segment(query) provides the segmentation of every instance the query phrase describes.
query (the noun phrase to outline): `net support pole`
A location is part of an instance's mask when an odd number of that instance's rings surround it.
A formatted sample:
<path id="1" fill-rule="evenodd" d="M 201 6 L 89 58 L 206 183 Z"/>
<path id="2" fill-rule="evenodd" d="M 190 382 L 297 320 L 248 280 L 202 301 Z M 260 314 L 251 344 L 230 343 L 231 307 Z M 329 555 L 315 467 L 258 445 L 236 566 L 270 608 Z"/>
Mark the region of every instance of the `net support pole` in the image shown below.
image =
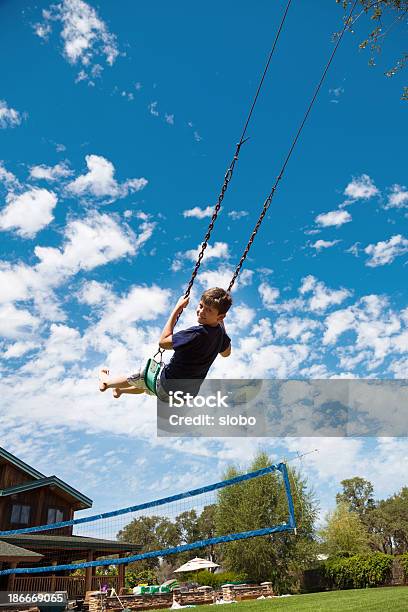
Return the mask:
<path id="1" fill-rule="evenodd" d="M 297 533 L 297 526 L 296 521 L 295 512 L 291 490 L 288 472 L 287 468 L 286 463 L 279 464 L 279 468 L 282 474 L 283 479 L 288 503 L 289 515 L 288 525 L 294 530 L 295 536 Z"/>

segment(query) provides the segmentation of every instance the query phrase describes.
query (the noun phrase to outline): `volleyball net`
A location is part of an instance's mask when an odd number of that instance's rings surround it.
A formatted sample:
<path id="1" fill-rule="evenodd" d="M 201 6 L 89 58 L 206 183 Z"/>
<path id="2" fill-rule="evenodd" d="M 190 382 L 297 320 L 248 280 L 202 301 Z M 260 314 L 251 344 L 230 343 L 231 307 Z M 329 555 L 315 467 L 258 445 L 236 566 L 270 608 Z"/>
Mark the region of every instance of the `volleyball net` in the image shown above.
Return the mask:
<path id="1" fill-rule="evenodd" d="M 161 561 L 171 555 L 180 555 L 198 549 L 204 549 L 208 555 L 215 546 L 242 540 L 296 530 L 296 521 L 289 474 L 285 463 L 278 463 L 258 470 L 234 476 L 225 480 L 170 496 L 113 511 L 67 520 L 56 521 L 57 513 L 48 524 L 0 532 L 0 540 L 11 546 L 35 550 L 36 557 L 22 561 L 19 566 L 0 570 L 0 575 L 15 574 L 33 574 L 80 571 L 86 568 L 112 568 L 148 560 Z"/>

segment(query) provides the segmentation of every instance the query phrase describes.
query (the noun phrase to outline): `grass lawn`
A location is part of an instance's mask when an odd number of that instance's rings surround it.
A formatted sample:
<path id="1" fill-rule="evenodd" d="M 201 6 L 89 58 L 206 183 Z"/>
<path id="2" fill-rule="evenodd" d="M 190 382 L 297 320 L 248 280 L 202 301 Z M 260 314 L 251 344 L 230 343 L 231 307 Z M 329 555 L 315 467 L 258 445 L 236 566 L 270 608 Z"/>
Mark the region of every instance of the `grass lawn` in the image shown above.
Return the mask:
<path id="1" fill-rule="evenodd" d="M 285 598 L 277 598 L 262 600 L 243 601 L 236 604 L 231 604 L 234 610 L 239 606 L 240 612 L 281 612 L 292 611 L 301 612 L 305 611 L 316 612 L 338 612 L 375 611 L 382 612 L 387 611 L 404 612 L 408 611 L 408 587 L 387 587 L 381 588 L 350 590 L 318 593 L 314 594 L 296 595 Z M 197 606 L 200 612 L 214 612 L 214 606 Z M 225 612 L 229 608 L 220 608 Z"/>

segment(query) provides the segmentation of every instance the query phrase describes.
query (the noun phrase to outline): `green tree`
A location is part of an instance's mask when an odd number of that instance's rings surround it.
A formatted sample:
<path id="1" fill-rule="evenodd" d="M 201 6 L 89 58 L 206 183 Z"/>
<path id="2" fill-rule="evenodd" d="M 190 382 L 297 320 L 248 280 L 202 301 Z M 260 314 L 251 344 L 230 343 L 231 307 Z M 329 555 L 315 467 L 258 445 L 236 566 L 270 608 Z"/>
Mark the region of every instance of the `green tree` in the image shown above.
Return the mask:
<path id="1" fill-rule="evenodd" d="M 185 511 L 180 514 L 176 517 L 175 523 L 178 530 L 179 535 L 181 543 L 191 543 L 199 539 L 200 534 L 199 532 L 197 512 L 193 509 L 194 510 Z"/>
<path id="2" fill-rule="evenodd" d="M 216 526 L 215 522 L 216 512 L 216 504 L 211 504 L 204 507 L 198 518 L 197 523 L 199 534 L 199 539 L 209 539 L 215 537 L 216 533 Z M 218 563 L 220 559 L 219 554 L 219 547 L 212 545 L 203 549 L 201 554 L 212 561 Z"/>
<path id="3" fill-rule="evenodd" d="M 407 23 L 408 7 L 408 0 L 359 0 L 360 10 L 354 12 L 352 29 L 360 18 L 365 17 L 370 25 L 368 31 L 363 39 L 359 44 L 360 49 L 370 49 L 369 66 L 376 66 L 376 57 L 381 51 L 383 42 L 385 38 L 395 31 L 398 26 L 406 27 Z M 385 71 L 386 77 L 392 77 L 404 68 L 408 61 L 408 54 L 404 48 L 400 56 L 396 58 L 392 66 Z M 336 0 L 336 3 L 341 4 L 345 10 L 349 10 L 353 0 Z M 408 87 L 403 87 L 402 99 L 408 100 Z"/>
<path id="4" fill-rule="evenodd" d="M 158 516 L 142 516 L 134 519 L 117 534 L 117 539 L 121 541 L 135 543 L 141 545 L 141 553 L 165 548 L 179 544 L 179 534 L 176 525 L 166 518 Z M 143 560 L 129 566 L 131 570 L 138 572 L 142 572 L 155 569 L 159 566 L 159 558 Z"/>
<path id="5" fill-rule="evenodd" d="M 266 580 L 271 580 L 276 591 L 284 591 L 295 587 L 300 572 L 311 559 L 312 554 L 310 545 L 313 541 L 313 528 L 317 510 L 313 495 L 307 491 L 306 483 L 294 470 L 290 470 L 290 477 L 294 498 L 296 516 L 301 522 L 298 536 L 289 531 L 241 541 L 235 541 L 221 546 L 222 564 L 224 569 L 246 574 L 248 579 L 259 583 Z M 219 491 L 215 519 L 217 535 L 259 529 L 285 523 L 288 517 L 286 495 L 280 474 L 275 473 L 254 479 Z M 260 469 L 273 463 L 265 453 L 260 453 L 250 467 L 249 471 Z M 232 466 L 224 477 L 229 478 L 239 475 L 238 469 Z"/>
<path id="6" fill-rule="evenodd" d="M 320 532 L 320 535 L 323 541 L 324 548 L 330 557 L 343 556 L 349 556 L 367 553 L 370 551 L 370 536 L 365 526 L 357 513 L 350 510 L 347 503 L 340 502 L 333 512 L 329 513 L 326 519 L 326 524 Z"/>
<path id="7" fill-rule="evenodd" d="M 336 494 L 336 501 L 338 504 L 343 502 L 347 504 L 350 511 L 357 513 L 364 523 L 364 518 L 369 512 L 375 508 L 375 504 L 373 496 L 374 489 L 371 482 L 360 477 L 354 477 L 354 478 L 342 480 L 341 484 L 343 488 L 343 492 Z"/>
<path id="8" fill-rule="evenodd" d="M 408 552 L 408 487 L 404 487 L 401 491 L 378 503 L 376 510 L 371 514 L 371 527 L 375 544 L 380 551 L 390 554 L 403 554 Z"/>
<path id="9" fill-rule="evenodd" d="M 183 512 L 176 516 L 175 521 L 175 526 L 177 530 L 178 538 L 178 542 L 180 545 L 189 544 L 201 539 L 198 526 L 198 516 L 196 510 L 192 509 Z M 179 553 L 167 558 L 167 559 L 175 568 L 185 563 L 191 559 L 191 551 Z"/>

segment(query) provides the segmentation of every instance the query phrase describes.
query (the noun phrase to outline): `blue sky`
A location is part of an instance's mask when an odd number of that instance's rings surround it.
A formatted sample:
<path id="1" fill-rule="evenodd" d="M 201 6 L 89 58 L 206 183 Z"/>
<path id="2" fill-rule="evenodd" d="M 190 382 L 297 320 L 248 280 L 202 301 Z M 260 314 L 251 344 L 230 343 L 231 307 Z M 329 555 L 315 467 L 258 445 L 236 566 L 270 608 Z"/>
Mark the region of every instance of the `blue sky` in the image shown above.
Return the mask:
<path id="1" fill-rule="evenodd" d="M 405 484 L 408 449 L 405 439 L 221 439 L 157 439 L 155 431 L 155 404 L 149 397 L 116 400 L 96 392 L 97 369 L 106 364 L 113 372 L 126 372 L 154 351 L 159 333 L 171 305 L 183 291 L 233 151 L 283 9 L 283 2 L 210 2 L 200 6 L 186 2 L 120 3 L 68 0 L 55 4 L 18 1 L 1 3 L 2 92 L 0 97 L 1 181 L 0 343 L 2 380 L 2 445 L 47 474 L 55 473 L 94 499 L 94 509 L 107 510 L 217 480 L 231 461 L 246 466 L 259 448 L 266 449 L 274 460 L 317 448 L 319 452 L 306 456 L 301 467 L 318 494 L 323 511 L 333 505 L 340 479 L 360 475 L 373 481 L 378 496 L 389 495 Z M 406 153 L 406 103 L 400 100 L 404 74 L 388 79 L 383 75 L 403 50 L 403 26 L 386 39 L 376 68 L 367 68 L 368 54 L 357 49 L 369 26 L 363 15 L 343 42 L 243 272 L 226 325 L 234 347 L 231 358 L 214 363 L 212 377 L 318 378 L 341 377 L 407 378 L 408 361 L 406 275 L 408 186 Z M 227 284 L 282 162 L 332 46 L 331 35 L 341 27 L 342 11 L 334 1 L 298 2 L 293 3 L 240 159 L 183 323 L 195 324 L 193 304 L 204 287 Z"/>

